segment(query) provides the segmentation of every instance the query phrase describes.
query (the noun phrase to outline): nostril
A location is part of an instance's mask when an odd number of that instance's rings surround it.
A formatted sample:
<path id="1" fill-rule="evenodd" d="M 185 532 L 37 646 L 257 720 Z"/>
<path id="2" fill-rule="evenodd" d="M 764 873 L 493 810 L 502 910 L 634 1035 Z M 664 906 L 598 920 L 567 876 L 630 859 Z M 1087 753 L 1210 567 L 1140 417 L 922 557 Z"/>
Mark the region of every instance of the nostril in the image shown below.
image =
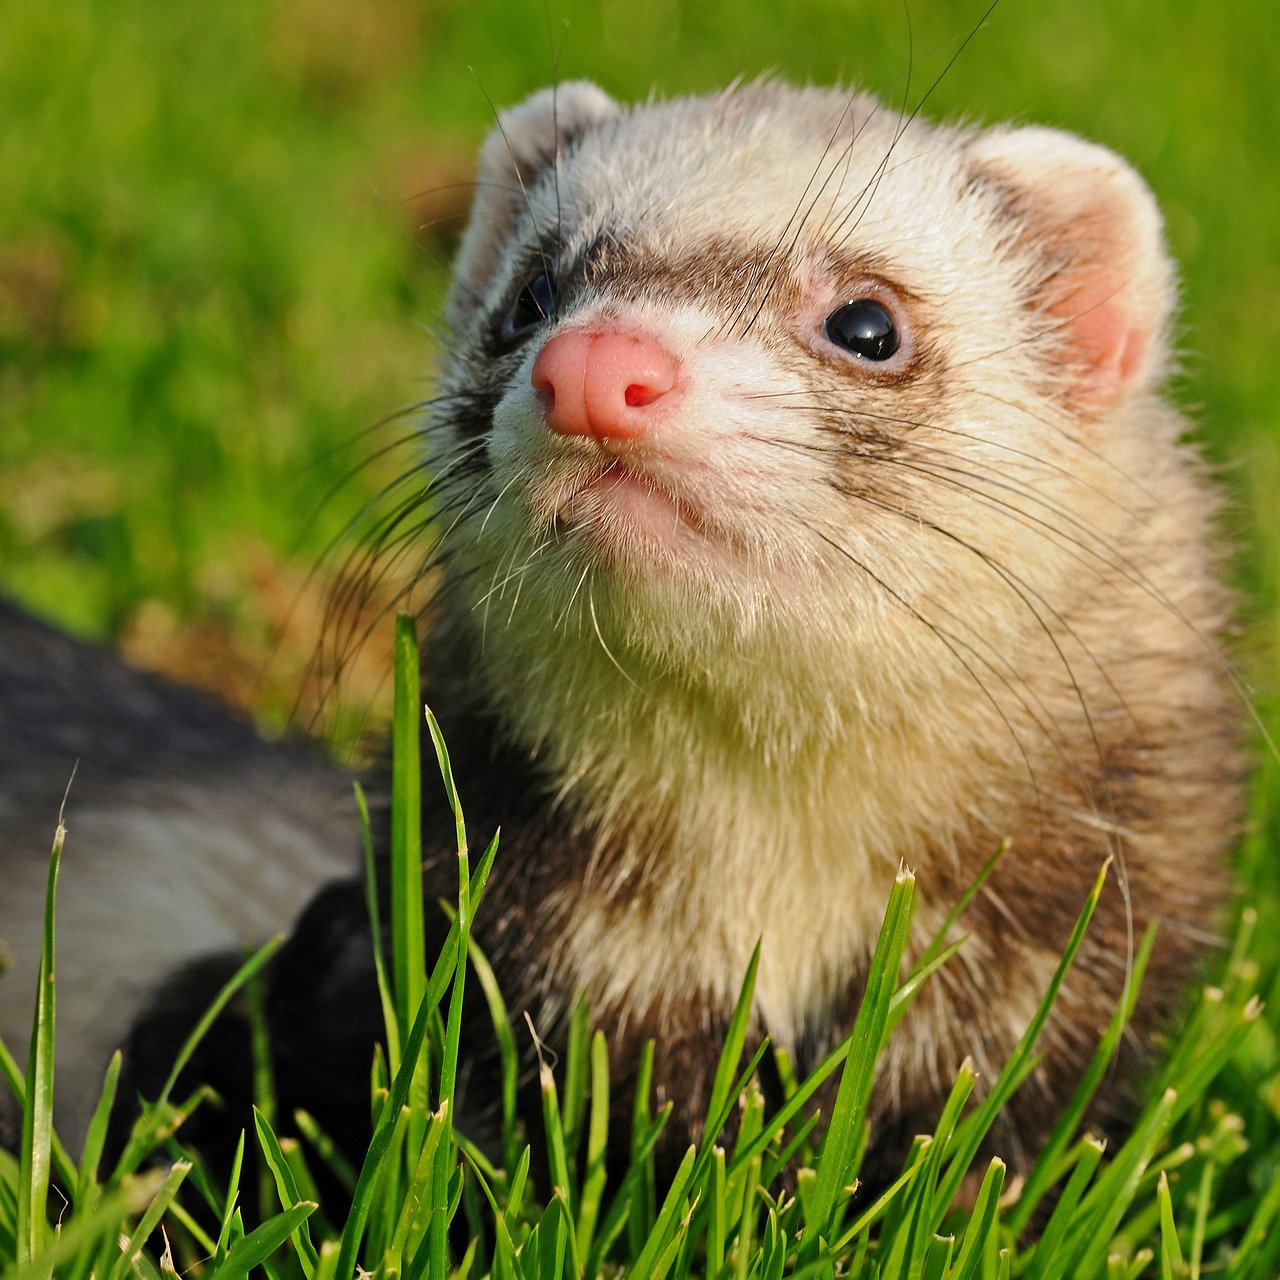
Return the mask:
<path id="1" fill-rule="evenodd" d="M 653 403 L 659 399 L 671 389 L 670 385 L 660 386 L 647 383 L 632 383 L 625 388 L 624 399 L 627 406 L 632 407 L 643 407 Z"/>

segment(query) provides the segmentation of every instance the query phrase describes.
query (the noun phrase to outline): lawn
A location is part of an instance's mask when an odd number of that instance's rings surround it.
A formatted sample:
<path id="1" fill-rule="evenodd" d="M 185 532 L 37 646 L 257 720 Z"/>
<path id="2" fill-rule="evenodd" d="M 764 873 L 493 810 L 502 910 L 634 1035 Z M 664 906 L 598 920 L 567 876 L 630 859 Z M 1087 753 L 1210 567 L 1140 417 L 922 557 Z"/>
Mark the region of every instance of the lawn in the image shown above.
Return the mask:
<path id="1" fill-rule="evenodd" d="M 137 661 L 214 688 L 274 729 L 316 693 L 306 678 L 324 607 L 316 569 L 370 497 L 410 458 L 411 406 L 430 393 L 434 328 L 475 151 L 494 111 L 556 77 L 591 77 L 621 98 L 704 89 L 766 72 L 800 80 L 856 82 L 889 99 L 927 94 L 926 115 L 1044 122 L 1081 132 L 1126 154 L 1156 190 L 1183 278 L 1182 367 L 1171 393 L 1187 407 L 1230 496 L 1226 523 L 1243 600 L 1239 661 L 1262 721 L 1277 725 L 1280 641 L 1280 260 L 1274 228 L 1280 197 L 1280 100 L 1274 90 L 1275 15 L 1255 0 L 1139 6 L 1088 0 L 1004 1 L 982 22 L 986 5 L 950 0 L 914 5 L 693 0 L 510 3 L 506 0 L 229 0 L 202 8 L 145 0 L 56 0 L 0 7 L 0 588 L 78 634 L 111 638 Z M 1228 1207 L 1245 1222 L 1280 1161 L 1280 1065 L 1266 1018 L 1226 1063 L 1200 1118 L 1240 1114 L 1252 1148 L 1231 1165 Z M 1250 983 L 1280 1009 L 1280 766 L 1261 750 L 1251 830 L 1240 855 L 1241 897 L 1259 911 Z M 354 719 L 386 702 L 390 639 L 371 649 L 343 686 Z"/>

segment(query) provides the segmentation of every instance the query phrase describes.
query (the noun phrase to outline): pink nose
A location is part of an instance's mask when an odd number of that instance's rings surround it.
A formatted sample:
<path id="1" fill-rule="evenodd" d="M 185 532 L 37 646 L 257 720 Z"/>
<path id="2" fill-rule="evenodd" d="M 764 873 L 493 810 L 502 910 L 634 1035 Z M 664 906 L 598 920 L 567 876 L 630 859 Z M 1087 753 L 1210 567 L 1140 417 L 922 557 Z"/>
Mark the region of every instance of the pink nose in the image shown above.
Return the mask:
<path id="1" fill-rule="evenodd" d="M 671 403 L 679 372 L 678 362 L 652 338 L 607 327 L 568 330 L 552 337 L 542 349 L 532 369 L 531 382 L 541 401 L 547 426 L 561 435 L 616 439 L 634 439 L 654 430 L 660 411 Z"/>

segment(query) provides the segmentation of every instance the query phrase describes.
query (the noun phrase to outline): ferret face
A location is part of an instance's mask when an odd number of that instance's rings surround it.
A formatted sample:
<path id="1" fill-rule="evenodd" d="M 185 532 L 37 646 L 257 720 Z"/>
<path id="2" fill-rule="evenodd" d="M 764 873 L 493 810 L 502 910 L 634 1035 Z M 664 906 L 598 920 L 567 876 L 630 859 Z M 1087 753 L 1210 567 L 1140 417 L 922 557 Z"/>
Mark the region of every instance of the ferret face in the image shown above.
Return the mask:
<path id="1" fill-rule="evenodd" d="M 970 132 L 910 125 L 866 98 L 764 85 L 723 95 L 622 110 L 589 85 L 565 85 L 508 113 L 484 150 L 475 213 L 460 255 L 450 313 L 454 344 L 441 416 L 448 436 L 439 466 L 457 474 L 445 548 L 488 652 L 517 666 L 545 664 L 550 634 L 557 661 L 611 668 L 635 684 L 672 675 L 758 694 L 762 669 L 788 683 L 791 700 L 865 699 L 866 680 L 905 689 L 933 681 L 945 651 L 960 679 L 972 676 L 974 632 L 997 629 L 1011 646 L 1046 625 L 1030 596 L 1052 599 L 1110 535 L 1070 525 L 1085 494 L 1130 511 L 1126 482 L 1133 431 L 1116 441 L 1109 423 L 1150 393 L 1161 369 L 1170 286 L 1154 207 L 1139 180 L 1108 152 L 1045 130 Z"/>

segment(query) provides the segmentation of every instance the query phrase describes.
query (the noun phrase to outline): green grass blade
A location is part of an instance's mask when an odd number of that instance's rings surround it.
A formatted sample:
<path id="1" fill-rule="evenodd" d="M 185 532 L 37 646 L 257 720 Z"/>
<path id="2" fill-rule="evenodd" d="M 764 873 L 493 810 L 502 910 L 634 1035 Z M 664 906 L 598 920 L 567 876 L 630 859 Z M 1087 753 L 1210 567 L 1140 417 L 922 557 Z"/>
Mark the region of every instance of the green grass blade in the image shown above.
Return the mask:
<path id="1" fill-rule="evenodd" d="M 977 1077 L 976 1069 L 971 1059 L 965 1058 L 941 1113 L 926 1155 L 921 1175 L 913 1184 L 909 1197 L 911 1226 L 905 1235 L 907 1274 L 914 1279 L 920 1275 L 940 1227 L 942 1215 L 934 1198 L 941 1166 L 962 1110 L 972 1091 Z"/>
<path id="2" fill-rule="evenodd" d="M 575 1233 L 577 1246 L 583 1255 L 589 1255 L 606 1182 L 610 1091 L 607 1042 L 601 1032 L 595 1031 L 590 1048 L 590 1107 L 588 1119 L 586 1167 L 579 1202 Z"/>
<path id="3" fill-rule="evenodd" d="M 738 1226 L 736 1255 L 736 1264 L 732 1273 L 739 1280 L 748 1280 L 755 1259 L 754 1236 L 757 1221 L 756 1198 L 759 1191 L 759 1178 L 761 1157 L 757 1156 L 749 1161 L 744 1172 L 741 1203 L 735 1206 L 738 1211 L 737 1220 Z"/>
<path id="4" fill-rule="evenodd" d="M 760 942 L 756 941 L 726 1034 L 724 1046 L 718 1062 L 707 1110 L 708 1117 L 714 1117 L 732 1103 L 730 1091 L 742 1057 L 749 1025 L 760 956 Z M 711 1132 L 709 1125 L 704 1140 L 707 1144 L 714 1143 L 720 1131 Z"/>
<path id="5" fill-rule="evenodd" d="M 393 989 L 400 1039 L 402 1044 L 426 994 L 427 976 L 423 890 L 420 740 L 422 715 L 418 645 L 415 620 L 408 614 L 396 616 L 394 644 L 394 690 L 389 887 Z M 431 1053 L 419 1054 L 411 1086 L 406 1142 L 413 1161 L 422 1144 L 427 1123 Z"/>
<path id="6" fill-rule="evenodd" d="M 47 1226 L 47 1207 L 51 1170 L 55 1008 L 55 903 L 58 872 L 66 831 L 60 816 L 49 860 L 42 949 L 26 1076 L 20 1151 L 23 1157 L 18 1190 L 17 1259 L 19 1267 L 31 1264 L 42 1253 Z"/>
<path id="7" fill-rule="evenodd" d="M 22 1109 L 25 1105 L 26 1089 L 25 1074 L 19 1069 L 15 1060 L 1 1038 L 0 1041 L 0 1077 Z M 54 1129 L 51 1134 L 51 1151 L 54 1171 L 65 1187 L 74 1188 L 78 1181 L 75 1165 Z"/>
<path id="8" fill-rule="evenodd" d="M 1065 978 L 1081 946 L 1103 888 L 1110 866 L 1109 858 L 1102 866 L 1076 923 L 1064 953 L 1028 1027 L 979 1109 L 952 1157 L 950 1166 L 939 1187 L 937 1221 L 945 1214 L 975 1158 L 979 1147 L 995 1118 L 1031 1065 L 1035 1047 Z"/>
<path id="9" fill-rule="evenodd" d="M 468 959 L 487 1003 L 498 1047 L 501 1079 L 503 1150 L 505 1172 L 511 1177 L 520 1158 L 520 1149 L 517 1137 L 517 1101 L 520 1066 L 519 1052 L 506 1005 L 488 958 L 472 937 L 468 944 Z"/>
<path id="10" fill-rule="evenodd" d="M 722 1133 L 737 1102 L 754 1078 L 757 1069 L 770 1047 L 770 1041 L 766 1037 L 756 1049 L 746 1067 L 728 1091 L 726 1099 L 718 1114 L 712 1114 L 709 1118 L 704 1132 L 694 1175 L 695 1181 L 700 1181 L 708 1165 L 714 1145 L 711 1135 L 718 1136 Z M 763 1135 L 767 1144 L 780 1127 L 774 1122 Z"/>
<path id="11" fill-rule="evenodd" d="M 539 1059 L 539 1078 L 544 1126 L 546 1140 L 551 1190 L 553 1194 L 558 1190 L 569 1193 L 570 1177 L 557 1088 L 552 1070 L 546 1061 Z"/>
<path id="12" fill-rule="evenodd" d="M 147 1207 L 137 1226 L 129 1237 L 111 1270 L 109 1280 L 123 1280 L 126 1272 L 136 1269 L 146 1243 L 168 1209 L 191 1168 L 189 1162 L 177 1162 L 169 1169 L 157 1193 Z"/>
<path id="13" fill-rule="evenodd" d="M 914 1158 L 916 1152 L 913 1147 L 912 1158 L 908 1159 L 902 1172 L 866 1209 L 862 1211 L 846 1229 L 835 1245 L 834 1252 L 841 1255 L 879 1219 L 892 1211 L 898 1214 L 910 1189 L 923 1172 L 923 1161 Z"/>
<path id="14" fill-rule="evenodd" d="M 243 1162 L 245 1143 L 245 1134 L 243 1129 L 239 1136 L 228 1179 L 228 1185 L 214 1255 L 214 1269 L 225 1259 L 228 1250 L 234 1242 L 234 1238 L 238 1216 L 236 1207 L 239 1196 L 239 1185 Z"/>
<path id="15" fill-rule="evenodd" d="M 591 1031 L 589 1003 L 581 992 L 574 1001 L 570 1013 L 568 1031 L 562 1061 L 561 1120 L 566 1151 L 572 1167 L 576 1167 L 587 1103 L 588 1084 L 590 1072 L 590 1047 Z"/>
<path id="16" fill-rule="evenodd" d="M 287 1211 L 305 1200 L 299 1192 L 294 1175 L 277 1138 L 266 1116 L 255 1107 L 253 1113 L 254 1122 L 260 1146 L 277 1191 L 281 1207 Z M 304 1220 L 292 1237 L 298 1252 L 299 1261 L 308 1280 L 313 1280 L 319 1257 L 311 1239 L 308 1223 Z"/>
<path id="17" fill-rule="evenodd" d="M 1258 1275 L 1259 1253 L 1280 1234 L 1276 1230 L 1277 1219 L 1280 1215 L 1280 1178 L 1274 1178 L 1258 1202 L 1254 1213 L 1234 1252 L 1230 1265 L 1226 1269 L 1224 1280 L 1244 1280 Z"/>
<path id="18" fill-rule="evenodd" d="M 850 1047 L 818 1166 L 818 1175 L 811 1201 L 812 1217 L 806 1223 L 802 1264 L 813 1260 L 819 1238 L 829 1232 L 838 1196 L 852 1180 L 876 1066 L 888 1024 L 889 1005 L 895 988 L 909 931 L 915 876 L 901 871 L 895 880 L 868 975 L 866 990 L 850 1041 Z"/>
<path id="19" fill-rule="evenodd" d="M 1131 1204 L 1139 1182 L 1173 1120 L 1177 1098 L 1176 1091 L 1166 1090 L 1165 1094 L 1140 1122 L 1131 1137 L 1082 1202 L 1079 1226 L 1072 1229 L 1068 1266 L 1063 1273 L 1075 1277 L 1088 1277 L 1102 1266 L 1116 1228 Z"/>
<path id="20" fill-rule="evenodd" d="M 642 1049 L 637 1071 L 632 1107 L 631 1158 L 630 1170 L 637 1173 L 636 1184 L 627 1225 L 632 1258 L 638 1256 L 652 1230 L 656 1206 L 656 1178 L 651 1159 L 642 1159 L 638 1153 L 645 1136 L 651 1129 L 652 1121 L 649 1104 L 655 1049 L 652 1041 L 647 1041 Z"/>
<path id="21" fill-rule="evenodd" d="M 229 1250 L 222 1264 L 211 1270 L 208 1280 L 246 1280 L 253 1267 L 263 1265 L 288 1240 L 318 1207 L 312 1202 L 303 1202 L 267 1221 L 237 1241 Z M 355 1273 L 344 1271 L 339 1262 L 338 1274 L 344 1276 Z"/>
<path id="22" fill-rule="evenodd" d="M 436 1009 L 453 981 L 457 971 L 457 943 L 459 932 L 459 922 L 454 911 L 448 935 L 434 966 L 427 986 L 426 1001 L 429 1008 Z M 471 879 L 469 895 L 471 915 L 473 919 L 482 901 L 499 843 L 499 835 L 495 834 Z"/>
<path id="23" fill-rule="evenodd" d="M 308 1112 L 297 1110 L 293 1115 L 299 1131 L 319 1156 L 325 1166 L 347 1193 L 352 1193 L 357 1179 L 357 1172 L 336 1145 L 331 1137 Z"/>
<path id="24" fill-rule="evenodd" d="M 910 975 L 896 989 L 891 1000 L 886 1037 L 891 1036 L 917 995 L 928 979 L 962 949 L 965 939 L 961 938 L 950 944 L 925 964 L 917 964 Z"/>
<path id="25" fill-rule="evenodd" d="M 139 1117 L 112 1176 L 114 1180 L 136 1169 L 160 1140 L 180 1122 L 190 1108 L 179 1108 L 176 1116 L 168 1115 L 169 1099 L 181 1073 L 218 1016 L 244 984 L 256 977 L 284 942 L 282 934 L 268 941 L 247 959 L 219 991 L 196 1026 L 184 1041 L 158 1098 Z M 195 1100 L 204 1095 L 198 1090 Z"/>
<path id="26" fill-rule="evenodd" d="M 407 1099 L 423 1045 L 429 1020 L 430 1006 L 424 1001 L 420 1006 L 404 1047 L 404 1056 L 378 1115 L 367 1153 L 358 1176 L 347 1221 L 343 1233 L 338 1272 L 343 1277 L 354 1274 L 356 1255 L 363 1237 L 384 1163 Z"/>
<path id="27" fill-rule="evenodd" d="M 1057 1260 L 1059 1252 L 1076 1215 L 1077 1208 L 1097 1168 L 1105 1149 L 1106 1142 L 1087 1134 L 1079 1143 L 1072 1172 L 1045 1226 L 1039 1241 L 1035 1243 L 1032 1263 L 1027 1280 L 1047 1280 L 1058 1272 L 1051 1270 Z"/>
<path id="28" fill-rule="evenodd" d="M 713 1152 L 710 1179 L 706 1247 L 707 1275 L 713 1278 L 719 1276 L 725 1264 L 727 1229 L 726 1198 L 726 1165 L 724 1149 L 716 1147 Z"/>
<path id="29" fill-rule="evenodd" d="M 416 622 L 411 615 L 398 614 L 395 625 L 390 877 L 391 929 L 395 1003 L 401 1038 L 406 1038 L 423 996 L 426 972 L 422 884 L 420 727 L 422 710 Z"/>
<path id="30" fill-rule="evenodd" d="M 1156 929 L 1153 922 L 1145 932 L 1137 950 L 1124 997 L 1119 1001 L 1106 1030 L 1097 1046 L 1087 1069 L 1068 1104 L 1059 1117 L 1047 1143 L 1041 1152 L 1009 1217 L 1009 1230 L 1014 1238 L 1020 1236 L 1054 1178 L 1057 1167 L 1118 1049 L 1138 996 L 1155 941 Z"/>
<path id="31" fill-rule="evenodd" d="M 1188 1266 L 1189 1280 L 1200 1280 L 1203 1254 L 1206 1237 L 1206 1226 L 1212 1198 L 1212 1191 L 1216 1165 L 1214 1160 L 1208 1159 L 1203 1166 L 1196 1199 Z"/>
<path id="32" fill-rule="evenodd" d="M 1157 1194 L 1160 1218 L 1160 1252 L 1163 1280 L 1172 1280 L 1185 1274 L 1183 1257 L 1175 1226 L 1167 1173 L 1161 1171 Z"/>
<path id="33" fill-rule="evenodd" d="M 431 710 L 426 707 L 425 716 L 454 818 L 458 869 L 458 903 L 456 923 L 458 936 L 456 966 L 449 1005 L 439 1089 L 443 1113 L 440 1120 L 445 1139 L 436 1157 L 430 1228 L 430 1274 L 433 1280 L 445 1280 L 448 1268 L 448 1178 L 456 1163 L 448 1136 L 452 1126 L 452 1115 L 459 1059 L 467 958 L 473 916 L 471 903 L 469 857 L 464 818 L 442 732 Z M 491 847 L 496 847 L 497 835 Z"/>
<path id="34" fill-rule="evenodd" d="M 195 1219 L 179 1199 L 170 1204 L 166 1212 L 187 1231 L 206 1257 L 212 1258 L 216 1249 L 216 1243 L 209 1235 L 202 1224 Z"/>
<path id="35" fill-rule="evenodd" d="M 650 1280 L 660 1256 L 671 1242 L 679 1223 L 686 1188 L 689 1183 L 697 1153 L 696 1148 L 690 1147 L 686 1152 L 677 1170 L 654 1224 L 654 1228 L 629 1273 L 629 1280 Z"/>
<path id="36" fill-rule="evenodd" d="M 383 1263 L 383 1270 L 387 1276 L 398 1275 L 404 1268 L 406 1251 L 410 1241 L 410 1234 L 417 1223 L 423 1202 L 427 1199 L 429 1187 L 435 1175 L 438 1148 L 442 1137 L 446 1131 L 445 1120 L 449 1105 L 446 1101 L 433 1116 L 433 1123 L 429 1126 L 404 1198 L 388 1252 Z"/>
<path id="37" fill-rule="evenodd" d="M 366 797 L 363 789 L 358 782 L 353 785 L 361 826 L 366 900 L 374 946 L 374 966 L 387 1045 L 387 1055 L 392 1071 L 398 1069 L 401 1053 L 401 1037 L 399 1020 L 385 962 L 372 831 Z"/>
<path id="38" fill-rule="evenodd" d="M 645 1132 L 634 1140 L 631 1163 L 598 1229 L 592 1252 L 586 1263 L 586 1274 L 593 1277 L 600 1271 L 608 1251 L 624 1226 L 632 1227 L 635 1221 L 640 1220 L 647 1206 L 644 1197 L 652 1189 L 653 1169 L 652 1153 L 672 1111 L 672 1103 L 667 1103 Z M 652 1234 L 653 1226 L 650 1220 L 641 1232 L 630 1231 L 631 1255 L 637 1258 Z"/>
<path id="39" fill-rule="evenodd" d="M 81 1204 L 97 1181 L 99 1165 L 105 1145 L 111 1111 L 115 1101 L 122 1062 L 121 1050 L 116 1049 L 109 1061 L 99 1098 L 87 1130 L 82 1150 L 75 1193 L 77 1205 Z"/>
<path id="40" fill-rule="evenodd" d="M 735 1145 L 734 1155 L 729 1167 L 729 1174 L 732 1178 L 747 1162 L 763 1152 L 770 1142 L 772 1133 L 790 1124 L 828 1078 L 847 1058 L 853 1039 L 851 1032 L 810 1074 L 780 1109 L 772 1115 L 770 1132 L 763 1133 L 749 1143 L 743 1143 L 740 1138 Z"/>
<path id="41" fill-rule="evenodd" d="M 155 1102 L 158 1107 L 168 1102 L 182 1072 L 213 1023 L 235 994 L 246 984 L 255 979 L 286 939 L 282 934 L 270 939 L 254 952 L 220 990 L 196 1026 L 183 1043 L 159 1096 Z"/>
<path id="42" fill-rule="evenodd" d="M 513 1215 L 510 1204 L 505 1214 L 481 1169 L 474 1162 L 465 1147 L 462 1153 L 493 1213 L 495 1233 L 494 1277 L 518 1276 L 521 1270 L 517 1258 L 518 1251 L 511 1233 Z M 525 1151 L 525 1165 L 527 1168 L 528 1147 Z"/>
<path id="43" fill-rule="evenodd" d="M 886 1034 L 891 1035 L 905 1014 L 916 993 L 927 979 L 963 946 L 964 938 L 948 943 L 947 939 L 951 930 L 981 890 L 1009 848 L 1011 842 L 1006 839 L 1001 841 L 975 877 L 956 901 L 929 943 L 919 957 L 911 973 L 894 994 Z"/>
<path id="44" fill-rule="evenodd" d="M 975 1280 L 982 1262 L 985 1244 L 996 1232 L 1000 1193 L 1003 1187 L 1006 1165 L 1001 1159 L 993 1158 L 987 1168 L 961 1243 L 961 1249 L 948 1275 L 948 1280 Z"/>

